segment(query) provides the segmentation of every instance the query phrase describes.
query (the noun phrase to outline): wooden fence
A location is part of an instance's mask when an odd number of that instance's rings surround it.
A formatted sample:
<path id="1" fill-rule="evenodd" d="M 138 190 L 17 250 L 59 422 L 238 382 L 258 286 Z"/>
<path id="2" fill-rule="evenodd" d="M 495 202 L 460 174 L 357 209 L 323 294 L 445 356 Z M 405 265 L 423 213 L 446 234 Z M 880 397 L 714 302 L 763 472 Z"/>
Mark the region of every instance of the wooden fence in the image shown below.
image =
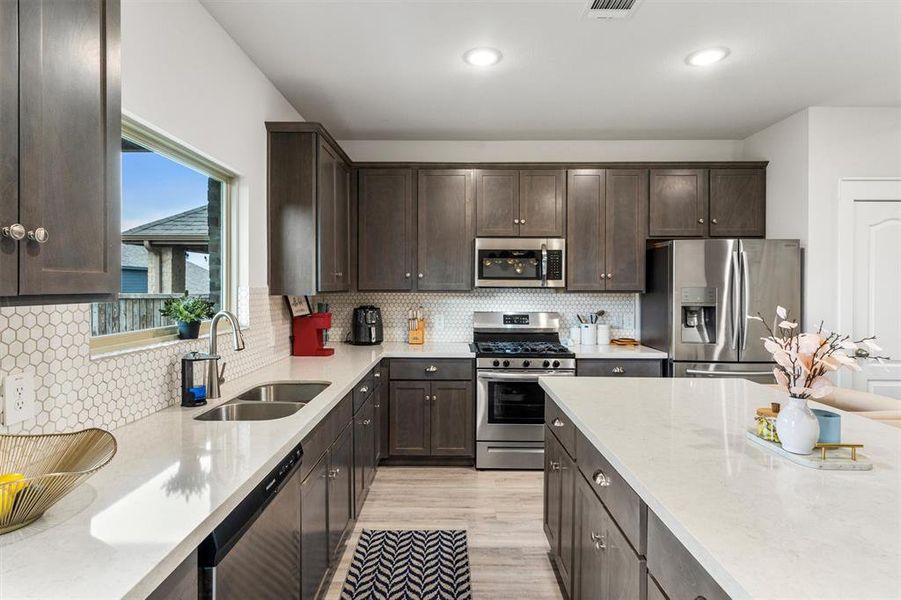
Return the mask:
<path id="1" fill-rule="evenodd" d="M 92 304 L 92 336 L 113 334 L 174 325 L 174 321 L 161 316 L 159 312 L 166 299 L 181 297 L 182 294 L 124 294 L 119 295 L 119 302 L 97 303 Z"/>

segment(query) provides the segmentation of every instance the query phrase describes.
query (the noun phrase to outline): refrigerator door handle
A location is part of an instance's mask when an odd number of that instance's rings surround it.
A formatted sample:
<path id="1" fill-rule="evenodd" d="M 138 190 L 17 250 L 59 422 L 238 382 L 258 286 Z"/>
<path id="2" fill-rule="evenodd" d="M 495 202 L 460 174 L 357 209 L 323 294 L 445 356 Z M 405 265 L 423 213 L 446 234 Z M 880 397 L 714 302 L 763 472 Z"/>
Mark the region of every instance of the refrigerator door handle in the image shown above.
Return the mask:
<path id="1" fill-rule="evenodd" d="M 732 324 L 731 349 L 736 350 L 739 343 L 739 337 L 741 329 L 741 302 L 739 294 L 739 290 L 741 279 L 737 252 L 731 253 L 731 259 L 729 275 L 730 289 L 730 309 L 732 313 L 731 326 Z"/>
<path id="2" fill-rule="evenodd" d="M 748 319 L 746 313 L 750 304 L 750 272 L 748 262 L 747 254 L 743 249 L 740 253 L 741 261 L 742 300 L 741 307 L 741 313 L 740 318 L 742 323 L 741 328 L 742 339 L 741 344 L 741 351 L 747 350 L 747 339 Z"/>
<path id="3" fill-rule="evenodd" d="M 692 375 L 699 375 L 715 377 L 726 376 L 735 376 L 739 377 L 748 376 L 764 376 L 773 375 L 772 371 L 730 371 L 726 370 L 720 371 L 711 371 L 692 369 L 686 369 L 685 373 Z"/>

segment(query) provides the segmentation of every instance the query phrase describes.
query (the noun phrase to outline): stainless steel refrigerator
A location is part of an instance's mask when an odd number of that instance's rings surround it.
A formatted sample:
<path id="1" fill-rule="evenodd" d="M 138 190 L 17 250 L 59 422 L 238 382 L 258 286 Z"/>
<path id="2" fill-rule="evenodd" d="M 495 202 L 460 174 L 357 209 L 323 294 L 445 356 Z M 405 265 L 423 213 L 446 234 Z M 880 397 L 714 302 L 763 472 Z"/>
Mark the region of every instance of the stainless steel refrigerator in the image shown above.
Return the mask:
<path id="1" fill-rule="evenodd" d="M 801 320 L 801 264 L 799 240 L 727 239 L 704 240 L 679 240 L 656 244 L 647 250 L 647 292 L 641 299 L 641 339 L 643 344 L 667 352 L 669 356 L 668 375 L 678 377 L 742 377 L 762 383 L 773 383 L 772 361 L 761 340 L 767 333 L 761 322 L 747 318 L 758 313 L 771 322 L 777 306 L 783 306 Z"/>

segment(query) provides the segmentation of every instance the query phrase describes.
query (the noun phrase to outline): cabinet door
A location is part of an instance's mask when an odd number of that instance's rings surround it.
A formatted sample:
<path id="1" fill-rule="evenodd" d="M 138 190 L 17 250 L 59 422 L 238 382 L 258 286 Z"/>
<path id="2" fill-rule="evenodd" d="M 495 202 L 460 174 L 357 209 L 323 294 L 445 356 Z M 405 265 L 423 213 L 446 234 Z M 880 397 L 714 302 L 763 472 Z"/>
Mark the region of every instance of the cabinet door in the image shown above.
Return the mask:
<path id="1" fill-rule="evenodd" d="M 431 383 L 431 413 L 430 418 L 431 456 L 474 456 L 474 404 L 472 383 L 468 381 L 436 381 Z"/>
<path id="2" fill-rule="evenodd" d="M 475 172 L 476 184 L 476 236 L 497 236 L 506 237 L 519 235 L 519 207 L 520 189 L 519 172 L 514 170 L 478 170 Z"/>
<path id="3" fill-rule="evenodd" d="M 470 290 L 473 284 L 473 229 L 472 225 L 473 183 L 472 171 L 465 169 L 449 170 L 425 170 L 419 172 L 417 202 L 418 212 L 418 236 L 417 285 L 419 291 Z"/>
<path id="4" fill-rule="evenodd" d="M 561 486 L 561 460 L 562 448 L 554 436 L 545 427 L 544 470 L 544 508 L 543 525 L 552 556 L 559 557 L 560 550 Z"/>
<path id="5" fill-rule="evenodd" d="M 666 596 L 663 591 L 654 579 L 648 573 L 647 580 L 647 600 L 669 600 Z"/>
<path id="6" fill-rule="evenodd" d="M 29 232 L 43 228 L 49 234 L 46 243 L 24 240 L 20 244 L 19 295 L 76 294 L 116 294 L 120 286 L 120 169 L 121 124 L 119 70 L 119 1 L 81 0 L 63 1 L 36 0 L 19 3 L 19 53 L 20 221 Z"/>
<path id="7" fill-rule="evenodd" d="M 710 235 L 717 237 L 765 237 L 766 224 L 765 219 L 766 202 L 765 191 L 766 174 L 764 169 L 711 169 L 710 174 Z"/>
<path id="8" fill-rule="evenodd" d="M 328 568 L 329 550 L 328 520 L 327 516 L 328 508 L 329 468 L 327 455 L 324 455 L 316 467 L 312 469 L 301 485 L 301 573 L 302 599 L 313 598 Z"/>
<path id="9" fill-rule="evenodd" d="M 19 222 L 18 175 L 18 32 L 17 2 L 0 2 L 0 229 Z M 0 233 L 0 296 L 15 296 L 18 292 L 18 249 L 20 243 Z"/>
<path id="10" fill-rule="evenodd" d="M 389 456 L 428 456 L 430 452 L 430 405 L 431 383 L 427 381 L 398 381 L 390 383 L 389 435 Z"/>
<path id="11" fill-rule="evenodd" d="M 675 169 L 655 169 L 650 171 L 649 210 L 649 235 L 655 237 L 703 237 L 707 235 L 708 189 L 708 171 L 704 169 L 689 170 Z"/>
<path id="12" fill-rule="evenodd" d="M 602 529 L 602 585 L 600 598 L 639 598 L 642 580 L 646 575 L 646 569 L 644 563 L 638 557 L 609 514 L 600 502 L 596 500 Z"/>
<path id="13" fill-rule="evenodd" d="M 335 285 L 336 291 L 346 291 L 350 290 L 351 272 L 350 261 L 351 235 L 350 224 L 351 202 L 351 169 L 343 162 L 339 160 L 336 164 L 335 179 L 335 219 L 334 236 L 335 242 L 334 247 Z"/>
<path id="14" fill-rule="evenodd" d="M 529 170 L 520 172 L 519 236 L 548 237 L 561 236 L 565 235 L 565 172 L 561 170 Z"/>
<path id="15" fill-rule="evenodd" d="M 572 593 L 572 574 L 574 550 L 575 504 L 575 488 L 578 478 L 578 469 L 575 463 L 564 450 L 559 453 L 560 461 L 560 528 L 559 535 L 560 545 L 558 562 L 561 578 L 568 595 Z"/>
<path id="16" fill-rule="evenodd" d="M 645 291 L 645 268 L 648 189 L 648 170 L 608 170 L 606 180 L 606 230 L 605 234 L 606 260 L 606 291 Z"/>
<path id="17" fill-rule="evenodd" d="M 605 229 L 606 171 L 597 169 L 582 169 L 568 171 L 567 212 L 567 289 L 571 291 L 605 291 L 606 277 L 600 278 L 606 267 L 606 247 L 604 241 Z"/>
<path id="18" fill-rule="evenodd" d="M 377 425 L 375 428 L 376 446 L 377 450 L 376 461 L 377 465 L 382 458 L 389 456 L 388 440 L 389 442 L 388 419 L 388 408 L 390 401 L 390 387 L 388 382 L 389 372 L 389 368 L 387 360 L 383 360 L 379 367 L 380 383 L 375 392 L 374 401 L 374 406 Z"/>
<path id="19" fill-rule="evenodd" d="M 358 240 L 358 287 L 359 291 L 384 290 L 408 291 L 413 289 L 413 261 L 412 250 L 414 235 L 412 180 L 412 169 L 364 169 L 359 171 Z"/>
<path id="20" fill-rule="evenodd" d="M 603 516 L 604 510 L 603 506 L 583 479 L 579 476 L 576 492 L 576 523 L 574 544 L 575 562 L 573 583 L 574 587 L 572 598 L 590 600 L 609 598 L 603 594 L 603 537 L 605 523 Z M 636 596 L 621 596 L 625 598 L 640 597 Z"/>
<path id="21" fill-rule="evenodd" d="M 329 475 L 328 510 L 329 556 L 333 556 L 353 517 L 353 476 L 352 472 L 353 464 L 353 427 L 347 426 L 335 442 L 329 453 L 330 470 Z"/>
<path id="22" fill-rule="evenodd" d="M 338 271 L 337 258 L 335 250 L 337 242 L 336 235 L 337 202 L 336 191 L 336 177 L 338 158 L 325 141 L 320 140 L 318 152 L 317 183 L 317 238 L 318 278 L 317 285 L 318 291 L 335 291 L 337 287 L 337 275 Z"/>
<path id="23" fill-rule="evenodd" d="M 373 409 L 373 400 L 371 396 L 356 414 L 354 418 L 354 495 L 357 515 L 361 509 L 374 474 L 374 466 Z"/>

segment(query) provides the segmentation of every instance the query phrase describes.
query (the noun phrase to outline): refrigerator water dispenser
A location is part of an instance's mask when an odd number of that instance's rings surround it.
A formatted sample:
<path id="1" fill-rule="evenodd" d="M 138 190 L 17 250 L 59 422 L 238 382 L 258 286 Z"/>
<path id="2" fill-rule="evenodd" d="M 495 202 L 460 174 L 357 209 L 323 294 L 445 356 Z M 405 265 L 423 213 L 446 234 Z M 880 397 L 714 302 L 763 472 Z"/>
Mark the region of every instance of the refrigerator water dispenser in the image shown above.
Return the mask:
<path id="1" fill-rule="evenodd" d="M 706 344 L 716 343 L 717 335 L 716 327 L 717 321 L 717 288 L 695 287 L 681 288 L 681 343 Z"/>

